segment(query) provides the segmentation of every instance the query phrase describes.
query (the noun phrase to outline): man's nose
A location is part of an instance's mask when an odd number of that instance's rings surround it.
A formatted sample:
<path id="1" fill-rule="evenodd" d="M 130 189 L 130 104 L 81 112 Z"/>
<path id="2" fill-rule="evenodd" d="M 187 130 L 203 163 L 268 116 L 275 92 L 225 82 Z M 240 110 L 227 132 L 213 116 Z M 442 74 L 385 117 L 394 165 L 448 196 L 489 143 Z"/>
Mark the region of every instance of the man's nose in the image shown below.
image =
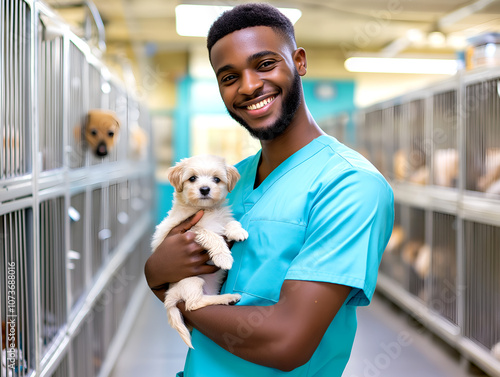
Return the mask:
<path id="1" fill-rule="evenodd" d="M 251 95 L 257 90 L 262 87 L 262 81 L 259 75 L 255 71 L 247 70 L 243 72 L 241 79 L 241 84 L 239 89 L 239 93 L 246 95 Z"/>

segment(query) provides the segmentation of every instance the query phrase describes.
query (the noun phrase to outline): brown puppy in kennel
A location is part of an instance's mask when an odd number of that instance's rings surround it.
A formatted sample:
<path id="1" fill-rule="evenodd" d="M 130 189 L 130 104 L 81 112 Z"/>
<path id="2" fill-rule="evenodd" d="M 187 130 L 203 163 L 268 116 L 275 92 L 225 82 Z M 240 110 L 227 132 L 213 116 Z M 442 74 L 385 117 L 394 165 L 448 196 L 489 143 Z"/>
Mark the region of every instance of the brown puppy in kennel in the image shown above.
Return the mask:
<path id="1" fill-rule="evenodd" d="M 84 133 L 85 139 L 88 146 L 95 155 L 102 158 L 108 154 L 117 142 L 120 123 L 115 112 L 95 109 L 88 112 Z"/>
<path id="2" fill-rule="evenodd" d="M 106 157 L 116 144 L 118 139 L 120 126 L 120 122 L 115 112 L 107 110 L 97 109 L 93 109 L 88 112 L 85 123 L 83 128 L 79 126 L 75 127 L 74 131 L 76 141 L 84 140 L 84 147 L 88 147 L 96 157 Z"/>

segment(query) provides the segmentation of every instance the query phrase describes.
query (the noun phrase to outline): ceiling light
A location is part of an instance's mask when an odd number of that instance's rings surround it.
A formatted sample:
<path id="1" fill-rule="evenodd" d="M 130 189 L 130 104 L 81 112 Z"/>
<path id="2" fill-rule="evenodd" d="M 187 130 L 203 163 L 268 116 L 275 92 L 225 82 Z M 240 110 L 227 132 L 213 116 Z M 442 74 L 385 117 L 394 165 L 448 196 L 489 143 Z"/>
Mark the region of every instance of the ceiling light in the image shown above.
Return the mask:
<path id="1" fill-rule="evenodd" d="M 391 58 L 369 57 L 351 57 L 346 60 L 344 64 L 345 68 L 351 72 L 393 73 L 418 74 L 455 74 L 457 70 L 457 61 L 452 59 L 439 59 L 407 58 Z"/>
<path id="2" fill-rule="evenodd" d="M 224 11 L 234 8 L 230 6 L 196 5 L 188 4 L 182 4 L 175 7 L 176 17 L 176 30 L 179 35 L 184 36 L 206 37 L 209 29 L 212 24 Z M 301 16 L 302 12 L 298 9 L 292 8 L 278 8 L 284 15 L 288 17 L 294 25 Z"/>

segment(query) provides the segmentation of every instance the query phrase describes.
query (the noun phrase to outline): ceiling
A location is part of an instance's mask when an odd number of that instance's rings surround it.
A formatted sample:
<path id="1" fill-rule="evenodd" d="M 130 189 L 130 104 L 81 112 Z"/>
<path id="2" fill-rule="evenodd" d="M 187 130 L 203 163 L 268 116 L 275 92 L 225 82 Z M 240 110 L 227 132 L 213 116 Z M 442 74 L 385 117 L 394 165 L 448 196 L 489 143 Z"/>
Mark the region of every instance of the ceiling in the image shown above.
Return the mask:
<path id="1" fill-rule="evenodd" d="M 268 2 L 279 7 L 292 7 L 299 8 L 303 14 L 295 26 L 298 44 L 304 47 L 314 47 L 338 50 L 347 56 L 354 52 L 376 52 L 394 55 L 401 53 L 426 53 L 451 54 L 458 48 L 463 48 L 463 41 L 467 38 L 487 32 L 500 32 L 500 0 L 476 0 L 470 1 L 450 0 L 273 0 Z M 105 26 L 106 42 L 109 49 L 126 45 L 147 47 L 151 51 L 182 51 L 204 44 L 204 38 L 184 37 L 177 35 L 175 28 L 175 5 L 188 2 L 179 0 L 94 0 Z M 75 25 L 82 22 L 85 12 L 82 0 L 46 0 L 45 2 L 57 9 L 61 15 Z M 229 0 L 215 1 L 197 1 L 200 4 L 235 5 L 242 2 Z M 436 39 L 434 44 L 430 43 L 428 36 L 433 31 L 443 32 L 447 39 L 443 42 L 443 34 L 433 35 Z"/>

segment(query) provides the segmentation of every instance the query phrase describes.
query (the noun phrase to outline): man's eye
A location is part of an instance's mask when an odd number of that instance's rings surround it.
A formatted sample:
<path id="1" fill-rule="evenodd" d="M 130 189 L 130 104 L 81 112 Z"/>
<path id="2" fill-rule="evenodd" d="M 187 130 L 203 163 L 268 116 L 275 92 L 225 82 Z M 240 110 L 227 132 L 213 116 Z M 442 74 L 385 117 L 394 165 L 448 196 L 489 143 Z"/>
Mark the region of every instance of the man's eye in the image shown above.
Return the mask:
<path id="1" fill-rule="evenodd" d="M 263 62 L 259 65 L 259 68 L 268 68 L 274 64 L 274 61 L 270 60 L 267 60 Z"/>
<path id="2" fill-rule="evenodd" d="M 221 80 L 221 82 L 228 82 L 234 80 L 236 77 L 236 75 L 231 74 L 229 75 L 224 76 Z"/>
<path id="3" fill-rule="evenodd" d="M 196 176 L 191 176 L 189 179 L 190 182 L 195 182 L 197 178 Z"/>
<path id="4" fill-rule="evenodd" d="M 213 179 L 215 183 L 219 183 L 221 181 L 220 178 L 216 177 L 213 178 Z"/>

